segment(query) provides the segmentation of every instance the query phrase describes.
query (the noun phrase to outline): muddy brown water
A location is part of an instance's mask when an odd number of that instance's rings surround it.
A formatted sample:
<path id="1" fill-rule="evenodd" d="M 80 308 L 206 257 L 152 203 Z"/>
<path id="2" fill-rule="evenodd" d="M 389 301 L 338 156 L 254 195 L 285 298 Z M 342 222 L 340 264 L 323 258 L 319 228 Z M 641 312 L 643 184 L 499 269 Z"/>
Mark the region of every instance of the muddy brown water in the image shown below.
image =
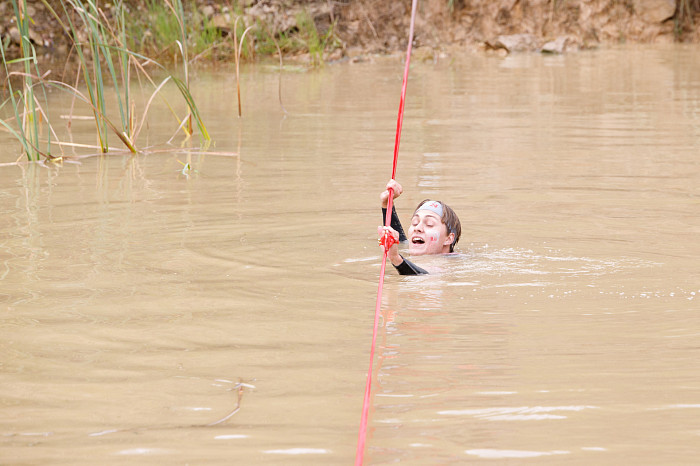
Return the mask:
<path id="1" fill-rule="evenodd" d="M 351 464 L 354 460 L 370 346 L 380 261 L 375 234 L 379 221 L 378 194 L 389 177 L 402 70 L 400 58 L 340 64 L 309 72 L 286 71 L 283 77 L 284 116 L 277 101 L 277 75 L 274 68 L 250 67 L 243 76 L 244 119 L 235 118 L 234 81 L 227 72 L 195 75 L 194 90 L 215 141 L 214 151 L 239 155 L 203 154 L 185 149 L 130 157 L 116 154 L 49 167 L 20 165 L 0 167 L 0 292 L 0 461 L 4 464 Z M 464 230 L 457 257 L 415 258 L 430 276 L 404 277 L 387 270 L 365 464 L 695 464 L 700 452 L 700 51 L 697 47 L 667 46 L 611 49 L 559 56 L 515 55 L 504 58 L 472 56 L 412 65 L 397 177 L 406 189 L 396 205 L 405 224 L 415 203 L 427 197 L 448 201 L 460 215 Z M 152 117 L 148 138 L 166 141 L 173 130 L 165 111 Z M 15 145 L 3 138 L 3 160 L 14 159 Z M 188 160 L 194 170 L 181 172 Z"/>

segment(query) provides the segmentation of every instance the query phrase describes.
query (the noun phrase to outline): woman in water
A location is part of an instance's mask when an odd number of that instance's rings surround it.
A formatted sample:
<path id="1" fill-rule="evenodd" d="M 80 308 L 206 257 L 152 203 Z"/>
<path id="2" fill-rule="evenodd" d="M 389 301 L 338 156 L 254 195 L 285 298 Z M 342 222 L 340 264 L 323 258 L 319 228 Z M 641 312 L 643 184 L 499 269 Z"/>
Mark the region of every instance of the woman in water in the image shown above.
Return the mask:
<path id="1" fill-rule="evenodd" d="M 427 199 L 419 203 L 413 214 L 407 236 L 404 232 L 395 209 L 392 206 L 391 227 L 378 227 L 380 244 L 383 237 L 390 235 L 395 241 L 389 248 L 387 256 L 400 275 L 411 275 L 424 274 L 428 272 L 409 261 L 399 254 L 397 242 L 403 243 L 408 242 L 408 252 L 412 255 L 447 254 L 453 252 L 461 234 L 461 225 L 459 219 L 453 209 L 441 202 Z M 387 183 L 386 188 L 380 195 L 383 217 L 385 219 L 389 196 L 389 188 L 393 189 L 393 199 L 399 198 L 404 188 L 393 179 Z M 384 249 L 383 243 L 380 247 Z"/>

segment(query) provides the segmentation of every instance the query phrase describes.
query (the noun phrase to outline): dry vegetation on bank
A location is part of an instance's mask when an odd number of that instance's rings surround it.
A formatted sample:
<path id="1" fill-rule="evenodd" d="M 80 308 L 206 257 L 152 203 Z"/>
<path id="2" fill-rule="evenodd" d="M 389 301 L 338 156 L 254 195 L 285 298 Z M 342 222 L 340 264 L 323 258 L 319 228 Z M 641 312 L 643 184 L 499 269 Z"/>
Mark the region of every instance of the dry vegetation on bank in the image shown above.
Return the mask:
<path id="1" fill-rule="evenodd" d="M 499 48 L 537 51 L 543 48 L 557 52 L 614 43 L 700 42 L 700 0 L 419 0 L 415 45 L 425 51 L 455 53 Z M 277 54 L 278 46 L 285 56 L 305 59 L 314 64 L 367 54 L 396 52 L 404 49 L 411 1 L 359 0 L 197 0 L 184 3 L 188 23 L 190 59 L 195 61 L 232 62 L 234 50 L 232 32 L 236 30 L 238 39 L 248 26 L 253 26 L 242 51 L 244 58 L 253 59 Z M 162 1 L 124 1 L 127 8 L 132 50 L 166 62 L 177 55 L 175 43 L 177 32 Z M 65 59 L 71 53 L 71 42 L 49 10 L 48 5 L 60 12 L 62 0 L 27 0 L 28 12 L 32 19 L 30 34 L 40 60 L 53 61 Z M 11 1 L 0 2 L 0 34 L 10 57 L 18 52 L 18 34 L 13 19 Z M 115 2 L 94 1 L 108 16 L 113 13 Z"/>

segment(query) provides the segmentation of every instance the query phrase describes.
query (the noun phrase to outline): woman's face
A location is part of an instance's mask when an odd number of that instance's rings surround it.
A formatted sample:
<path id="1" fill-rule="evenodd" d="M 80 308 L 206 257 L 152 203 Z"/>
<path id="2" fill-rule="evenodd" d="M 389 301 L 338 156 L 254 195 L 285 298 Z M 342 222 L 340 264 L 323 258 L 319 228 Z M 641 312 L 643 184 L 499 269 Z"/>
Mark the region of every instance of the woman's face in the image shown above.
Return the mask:
<path id="1" fill-rule="evenodd" d="M 408 230 L 409 252 L 412 255 L 441 254 L 449 251 L 449 247 L 453 239 L 453 234 L 448 234 L 446 225 L 442 223 L 441 218 L 435 213 L 429 210 L 418 210 L 411 219 L 411 225 Z"/>

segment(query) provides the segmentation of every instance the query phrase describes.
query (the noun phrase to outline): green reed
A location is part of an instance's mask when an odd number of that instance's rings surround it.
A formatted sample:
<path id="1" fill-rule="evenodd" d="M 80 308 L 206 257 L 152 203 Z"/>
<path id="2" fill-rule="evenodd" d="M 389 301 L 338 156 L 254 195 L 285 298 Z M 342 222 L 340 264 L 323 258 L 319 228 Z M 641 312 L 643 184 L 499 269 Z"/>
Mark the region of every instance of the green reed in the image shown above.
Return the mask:
<path id="1" fill-rule="evenodd" d="M 237 89 L 238 114 L 239 118 L 242 116 L 242 110 L 240 86 L 240 65 L 241 51 L 246 35 L 252 28 L 252 26 L 246 27 L 240 37 L 240 45 L 239 42 L 239 38 L 237 33 L 238 27 L 238 23 L 241 18 L 239 15 L 234 22 L 234 32 L 233 36 L 234 42 L 234 48 L 235 70 Z"/>
<path id="2" fill-rule="evenodd" d="M 107 121 L 107 109 L 105 96 L 107 88 L 106 78 L 111 76 L 111 85 L 114 89 L 121 118 L 121 132 L 117 134 L 131 152 L 137 152 L 130 138 L 130 129 L 128 78 L 128 61 L 127 52 L 122 48 L 111 48 L 112 39 L 118 38 L 115 32 L 108 27 L 109 23 L 97 6 L 94 0 L 65 0 L 62 5 L 74 44 L 93 111 L 95 124 L 101 152 L 105 153 L 109 151 L 108 134 L 111 125 Z M 78 27 L 71 18 L 69 7 L 77 15 L 87 33 L 87 44 L 82 43 L 79 39 Z M 118 13 L 118 26 L 123 27 L 123 17 Z M 115 68 L 115 59 L 113 49 L 117 55 L 117 61 L 120 71 Z M 117 11 L 123 9 L 120 1 L 115 4 Z M 125 86 L 121 89 L 120 82 Z M 120 55 L 125 55 L 120 60 Z"/>
<path id="3" fill-rule="evenodd" d="M 173 81 L 177 86 L 186 102 L 188 106 L 188 114 L 185 116 L 183 128 L 189 138 L 193 133 L 193 127 L 192 120 L 194 119 L 202 136 L 207 142 L 211 140 L 207 130 L 203 123 L 190 90 L 189 71 L 188 36 L 185 21 L 185 11 L 181 0 L 164 0 L 167 7 L 171 10 L 178 25 L 179 33 L 179 38 L 176 42 L 178 46 L 181 56 L 184 75 L 184 80 L 172 77 Z"/>
<path id="4" fill-rule="evenodd" d="M 29 26 L 31 19 L 26 15 L 27 7 L 26 0 L 11 0 L 20 39 L 21 58 L 7 62 L 4 44 L 0 44 L 0 51 L 7 80 L 7 85 L 10 96 L 0 107 L 11 101 L 17 129 L 1 119 L 0 122 L 14 137 L 20 141 L 29 160 L 38 160 L 41 154 L 40 145 L 40 123 L 42 118 L 41 107 L 37 99 L 32 72 L 36 70 L 38 75 L 36 52 L 29 38 Z M 8 66 L 15 63 L 22 63 L 24 72 L 18 74 L 21 78 L 21 89 L 15 90 L 12 83 L 12 77 Z M 51 138 L 49 134 L 47 141 L 47 148 L 50 149 Z"/>
<path id="5" fill-rule="evenodd" d="M 12 0 L 15 17 L 21 37 L 21 59 L 7 60 L 4 44 L 0 44 L 3 65 L 7 76 L 9 96 L 0 107 L 11 103 L 16 127 L 5 121 L 0 122 L 20 143 L 29 161 L 37 160 L 42 156 L 52 159 L 51 148 L 52 135 L 57 138 L 37 95 L 43 96 L 42 102 L 47 102 L 45 88 L 54 87 L 71 93 L 75 99 L 85 103 L 92 111 L 100 152 L 109 152 L 109 133 L 115 134 L 129 151 L 138 152 L 134 142 L 143 121 L 138 125 L 130 85 L 135 71 L 146 77 L 155 89 L 143 115 L 143 120 L 153 98 L 171 78 L 179 90 L 187 106 L 188 113 L 184 120 L 188 123 L 186 131 L 188 137 L 192 135 L 192 119 L 196 123 L 202 137 L 208 142 L 210 137 L 200 115 L 189 87 L 188 59 L 182 2 L 177 0 L 169 4 L 179 26 L 180 35 L 177 40 L 185 69 L 184 81 L 168 75 L 158 86 L 145 70 L 143 63 L 152 63 L 164 70 L 164 66 L 127 48 L 128 23 L 123 0 L 114 1 L 112 13 L 116 21 L 110 20 L 95 0 L 61 0 L 59 11 L 54 10 L 46 0 L 41 0 L 72 40 L 78 68 L 86 92 L 78 90 L 78 78 L 75 87 L 40 74 L 35 51 L 29 39 L 30 18 L 26 15 L 26 0 Z M 113 100 L 108 100 L 107 95 L 115 95 L 119 120 L 116 124 L 108 117 Z M 46 149 L 42 152 L 42 120 L 47 125 Z M 21 90 L 13 88 L 13 80 L 21 79 Z M 24 71 L 10 71 L 21 63 Z"/>
<path id="6" fill-rule="evenodd" d="M 187 37 L 187 33 L 185 25 L 185 17 L 183 5 L 181 0 L 164 0 L 167 7 L 171 9 L 177 22 L 179 31 L 179 39 L 175 41 L 178 45 L 182 59 L 184 75 L 184 81 L 179 81 L 178 88 L 189 95 L 189 65 Z M 192 111 L 185 117 L 185 130 L 189 136 L 193 133 L 192 122 Z"/>

